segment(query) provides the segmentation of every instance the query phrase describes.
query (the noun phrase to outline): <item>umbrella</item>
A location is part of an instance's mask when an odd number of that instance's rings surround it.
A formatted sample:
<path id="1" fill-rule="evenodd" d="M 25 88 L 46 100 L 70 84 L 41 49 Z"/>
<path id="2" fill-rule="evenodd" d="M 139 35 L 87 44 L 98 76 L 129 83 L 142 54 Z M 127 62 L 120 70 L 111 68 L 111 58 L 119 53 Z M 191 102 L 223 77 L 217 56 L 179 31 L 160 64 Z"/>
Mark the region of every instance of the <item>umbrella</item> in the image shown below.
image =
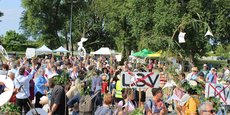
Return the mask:
<path id="1" fill-rule="evenodd" d="M 132 56 L 139 57 L 147 57 L 149 55 L 147 54 L 152 54 L 153 52 L 146 49 L 144 49 L 140 51 L 133 54 L 132 55 Z"/>

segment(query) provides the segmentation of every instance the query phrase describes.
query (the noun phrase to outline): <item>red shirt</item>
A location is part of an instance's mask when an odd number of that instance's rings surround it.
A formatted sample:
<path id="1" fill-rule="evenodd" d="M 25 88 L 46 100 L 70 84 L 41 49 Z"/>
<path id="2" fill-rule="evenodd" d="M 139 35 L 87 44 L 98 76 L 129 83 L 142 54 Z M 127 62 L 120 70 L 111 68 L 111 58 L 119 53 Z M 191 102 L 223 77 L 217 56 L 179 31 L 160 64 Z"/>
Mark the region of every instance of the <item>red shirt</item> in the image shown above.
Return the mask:
<path id="1" fill-rule="evenodd" d="M 102 81 L 102 86 L 101 93 L 104 94 L 108 92 L 107 90 L 108 84 L 108 82 L 106 81 Z"/>

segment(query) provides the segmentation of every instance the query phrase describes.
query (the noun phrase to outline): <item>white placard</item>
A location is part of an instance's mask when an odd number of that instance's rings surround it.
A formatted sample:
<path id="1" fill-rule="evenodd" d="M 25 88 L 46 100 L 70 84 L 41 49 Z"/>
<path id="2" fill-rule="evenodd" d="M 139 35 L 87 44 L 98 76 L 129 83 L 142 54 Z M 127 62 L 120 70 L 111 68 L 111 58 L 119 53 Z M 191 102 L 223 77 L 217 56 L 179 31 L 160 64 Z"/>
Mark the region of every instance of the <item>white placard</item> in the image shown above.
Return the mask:
<path id="1" fill-rule="evenodd" d="M 229 85 L 216 84 L 206 83 L 205 92 L 205 96 L 206 98 L 211 97 L 219 98 L 221 103 L 222 101 L 224 105 L 230 105 L 230 94 Z"/>
<path id="2" fill-rule="evenodd" d="M 121 79 L 122 83 L 122 87 L 125 88 L 131 87 L 134 88 L 144 88 L 148 87 L 153 88 L 158 88 L 159 86 L 160 78 L 158 74 L 154 74 L 153 72 L 122 72 L 121 75 L 122 81 Z"/>

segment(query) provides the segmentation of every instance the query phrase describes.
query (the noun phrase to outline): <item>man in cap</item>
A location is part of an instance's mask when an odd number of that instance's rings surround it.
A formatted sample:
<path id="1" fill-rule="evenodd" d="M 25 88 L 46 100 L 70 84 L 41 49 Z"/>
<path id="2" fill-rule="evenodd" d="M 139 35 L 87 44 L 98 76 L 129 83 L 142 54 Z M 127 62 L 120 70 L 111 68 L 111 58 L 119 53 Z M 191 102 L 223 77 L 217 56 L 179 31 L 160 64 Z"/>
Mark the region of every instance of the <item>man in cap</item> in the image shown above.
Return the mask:
<path id="1" fill-rule="evenodd" d="M 209 73 L 209 70 L 207 64 L 205 64 L 204 63 L 203 68 L 200 72 L 203 72 L 205 78 L 206 78 L 208 73 Z"/>
<path id="2" fill-rule="evenodd" d="M 211 68 L 211 70 L 208 74 L 206 78 L 206 82 L 212 83 L 216 83 L 217 75 L 216 69 L 215 68 Z"/>

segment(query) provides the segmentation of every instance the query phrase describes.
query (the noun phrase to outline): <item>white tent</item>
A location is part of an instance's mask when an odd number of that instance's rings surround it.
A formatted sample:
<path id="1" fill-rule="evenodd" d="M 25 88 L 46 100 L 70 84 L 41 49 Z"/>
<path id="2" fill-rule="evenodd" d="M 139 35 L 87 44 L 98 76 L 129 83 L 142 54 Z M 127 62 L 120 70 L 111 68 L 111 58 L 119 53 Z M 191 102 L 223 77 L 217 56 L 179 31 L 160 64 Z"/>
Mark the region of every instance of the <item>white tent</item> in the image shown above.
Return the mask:
<path id="1" fill-rule="evenodd" d="M 37 49 L 36 48 L 36 53 L 52 53 L 52 50 L 47 47 L 48 46 L 43 45 L 43 46 Z"/>
<path id="2" fill-rule="evenodd" d="M 100 49 L 94 52 L 93 53 L 93 54 L 104 55 L 111 55 L 112 54 L 110 49 L 107 47 L 101 47 Z"/>
<path id="3" fill-rule="evenodd" d="M 56 52 L 70 52 L 63 47 L 61 46 L 57 49 L 53 51 Z"/>

